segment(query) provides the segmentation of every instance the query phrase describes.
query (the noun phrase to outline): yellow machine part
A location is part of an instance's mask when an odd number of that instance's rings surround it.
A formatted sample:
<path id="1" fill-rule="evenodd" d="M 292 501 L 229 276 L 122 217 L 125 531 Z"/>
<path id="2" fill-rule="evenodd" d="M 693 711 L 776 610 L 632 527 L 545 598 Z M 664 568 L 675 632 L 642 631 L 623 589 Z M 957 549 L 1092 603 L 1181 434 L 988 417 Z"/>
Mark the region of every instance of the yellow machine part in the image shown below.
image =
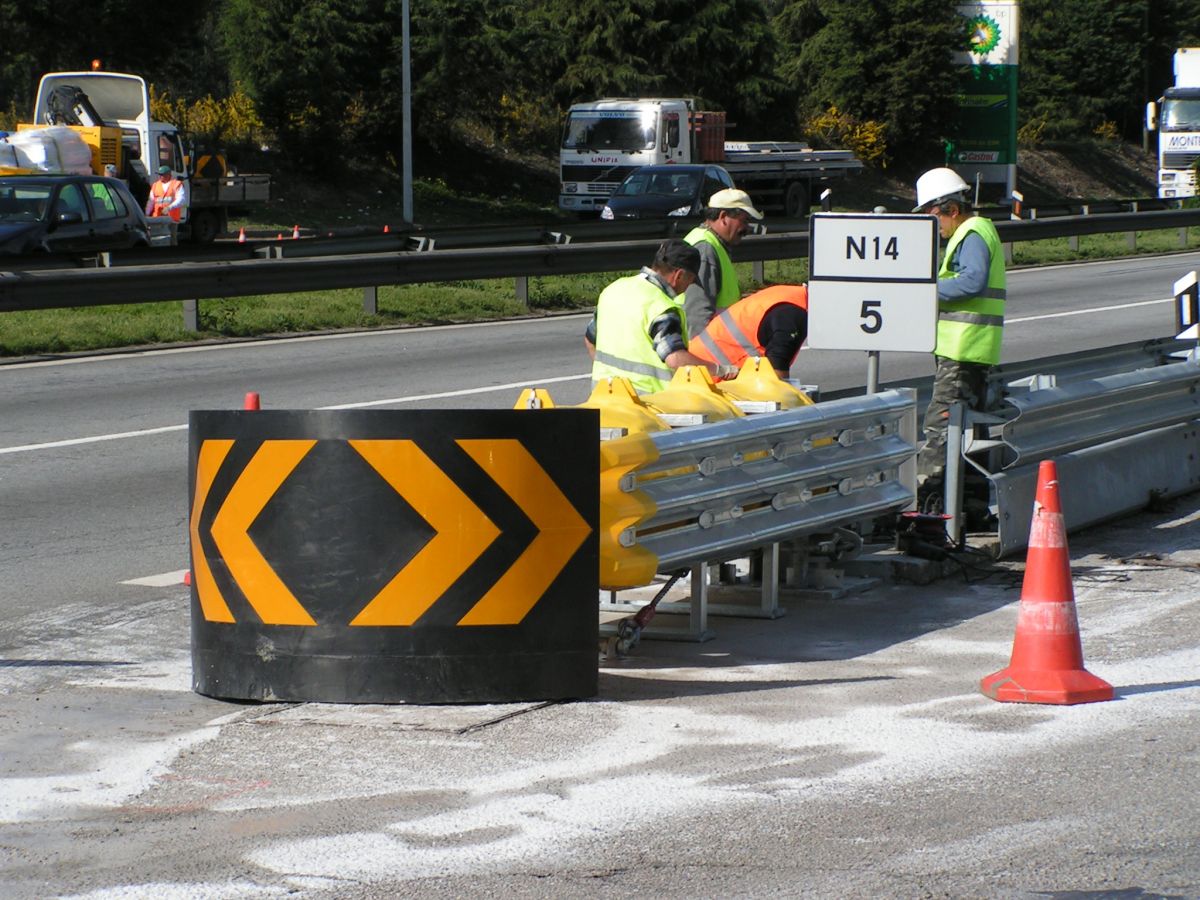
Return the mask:
<path id="1" fill-rule="evenodd" d="M 653 440 L 646 433 L 637 433 L 601 443 L 600 486 L 600 564 L 599 583 L 603 590 L 617 590 L 649 584 L 658 570 L 657 557 L 641 546 L 623 546 L 620 539 L 623 532 L 652 516 L 657 507 L 643 491 L 622 491 L 621 483 L 625 476 L 657 460 L 659 455 Z"/>
<path id="2" fill-rule="evenodd" d="M 768 360 L 760 357 L 751 357 L 744 362 L 736 379 L 721 382 L 716 385 L 716 389 L 727 397 L 734 400 L 776 402 L 780 409 L 789 409 L 814 404 L 809 395 L 780 379 Z"/>
<path id="3" fill-rule="evenodd" d="M 121 149 L 121 129 L 113 126 L 66 126 L 78 134 L 91 150 L 91 166 L 93 174 L 103 174 L 105 164 L 113 164 L 120 173 L 122 166 Z M 20 123 L 17 127 L 18 131 L 24 131 L 48 127 L 34 123 Z"/>
<path id="4" fill-rule="evenodd" d="M 718 391 L 706 367 L 688 365 L 677 369 L 668 387 L 661 391 L 645 395 L 643 399 L 649 408 L 660 414 L 703 414 L 708 422 L 741 417 L 745 415 L 733 402 Z"/>
<path id="5" fill-rule="evenodd" d="M 662 422 L 636 392 L 628 380 L 621 377 L 603 379 L 597 383 L 587 401 L 579 406 L 600 410 L 600 428 L 621 429 L 627 434 L 634 434 L 669 430 L 669 426 Z"/>

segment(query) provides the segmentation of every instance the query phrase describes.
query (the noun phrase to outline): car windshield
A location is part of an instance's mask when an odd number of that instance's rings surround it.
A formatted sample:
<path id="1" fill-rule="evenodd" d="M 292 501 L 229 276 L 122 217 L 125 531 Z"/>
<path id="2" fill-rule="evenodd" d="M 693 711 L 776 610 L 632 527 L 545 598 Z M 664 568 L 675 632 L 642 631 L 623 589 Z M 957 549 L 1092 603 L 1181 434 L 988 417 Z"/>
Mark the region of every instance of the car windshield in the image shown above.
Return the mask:
<path id="1" fill-rule="evenodd" d="M 698 177 L 693 173 L 651 173 L 639 172 L 630 176 L 616 191 L 616 196 L 638 196 L 645 195 L 689 197 L 694 194 L 698 183 Z"/>
<path id="2" fill-rule="evenodd" d="M 568 150 L 622 150 L 628 152 L 654 149 L 656 138 L 655 113 L 635 110 L 625 111 L 604 111 L 574 112 L 569 115 L 564 132 L 562 147 Z"/>
<path id="3" fill-rule="evenodd" d="M 0 184 L 0 223 L 18 223 L 39 221 L 45 216 L 52 190 L 52 186 L 41 184 Z"/>

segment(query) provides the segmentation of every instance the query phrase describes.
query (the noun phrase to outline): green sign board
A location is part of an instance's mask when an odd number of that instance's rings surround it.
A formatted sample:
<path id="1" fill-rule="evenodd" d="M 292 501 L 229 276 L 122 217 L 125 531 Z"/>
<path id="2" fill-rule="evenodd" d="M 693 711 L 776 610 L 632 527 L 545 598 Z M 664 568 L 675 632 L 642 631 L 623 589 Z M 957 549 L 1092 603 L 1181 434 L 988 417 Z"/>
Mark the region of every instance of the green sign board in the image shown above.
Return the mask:
<path id="1" fill-rule="evenodd" d="M 957 168 L 980 172 L 984 180 L 1004 180 L 1007 168 L 1016 164 L 1018 57 L 1018 4 L 1009 0 L 984 0 L 958 5 L 958 11 L 964 18 L 968 35 L 968 46 L 955 57 L 960 66 L 957 100 L 960 128 L 949 152 L 947 163 Z"/>

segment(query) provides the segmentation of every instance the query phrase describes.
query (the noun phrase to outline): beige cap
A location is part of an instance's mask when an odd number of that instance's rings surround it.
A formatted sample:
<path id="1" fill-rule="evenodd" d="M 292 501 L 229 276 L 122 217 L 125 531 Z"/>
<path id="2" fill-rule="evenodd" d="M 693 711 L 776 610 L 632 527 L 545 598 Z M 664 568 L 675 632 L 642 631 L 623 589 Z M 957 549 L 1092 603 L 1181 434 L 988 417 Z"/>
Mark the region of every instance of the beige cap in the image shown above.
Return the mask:
<path id="1" fill-rule="evenodd" d="M 735 210 L 742 210 L 748 213 L 754 219 L 759 220 L 763 219 L 763 214 L 754 207 L 749 196 L 745 191 L 738 189 L 726 188 L 712 195 L 707 204 L 709 209 Z"/>

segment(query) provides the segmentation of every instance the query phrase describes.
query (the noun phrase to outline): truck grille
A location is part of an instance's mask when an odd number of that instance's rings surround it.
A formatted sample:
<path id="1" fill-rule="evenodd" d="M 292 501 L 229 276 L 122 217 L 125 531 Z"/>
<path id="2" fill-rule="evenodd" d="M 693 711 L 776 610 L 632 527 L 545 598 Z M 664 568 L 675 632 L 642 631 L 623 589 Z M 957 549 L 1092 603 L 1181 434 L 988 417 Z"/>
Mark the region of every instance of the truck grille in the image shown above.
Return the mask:
<path id="1" fill-rule="evenodd" d="M 606 187 L 605 192 L 609 193 L 633 171 L 635 167 L 631 166 L 616 166 L 562 165 L 562 182 L 603 182 Z"/>
<path id="2" fill-rule="evenodd" d="M 1162 168 L 1167 169 L 1177 169 L 1188 168 L 1194 165 L 1200 157 L 1200 150 L 1195 151 L 1169 152 L 1162 155 Z"/>

